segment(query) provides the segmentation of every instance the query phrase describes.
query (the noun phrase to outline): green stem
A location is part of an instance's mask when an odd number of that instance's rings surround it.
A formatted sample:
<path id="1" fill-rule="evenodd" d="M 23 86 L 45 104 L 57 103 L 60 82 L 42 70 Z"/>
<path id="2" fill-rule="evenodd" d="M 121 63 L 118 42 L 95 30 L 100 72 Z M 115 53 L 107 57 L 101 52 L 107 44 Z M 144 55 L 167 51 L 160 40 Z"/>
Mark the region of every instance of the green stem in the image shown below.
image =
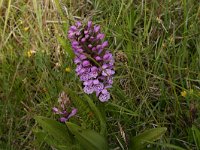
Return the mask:
<path id="1" fill-rule="evenodd" d="M 99 110 L 91 99 L 87 96 L 85 96 L 87 100 L 89 105 L 95 114 L 98 118 L 100 122 L 100 128 L 101 126 L 100 134 L 104 136 L 105 138 L 107 130 L 106 127 L 106 123 L 104 118 Z"/>

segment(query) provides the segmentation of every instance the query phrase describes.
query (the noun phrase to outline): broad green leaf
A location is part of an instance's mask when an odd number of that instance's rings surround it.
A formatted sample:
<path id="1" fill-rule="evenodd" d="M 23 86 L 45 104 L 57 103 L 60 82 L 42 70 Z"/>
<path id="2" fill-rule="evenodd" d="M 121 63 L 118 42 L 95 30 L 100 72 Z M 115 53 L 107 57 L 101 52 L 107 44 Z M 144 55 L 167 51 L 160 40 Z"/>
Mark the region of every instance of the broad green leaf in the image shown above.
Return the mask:
<path id="1" fill-rule="evenodd" d="M 144 132 L 136 136 L 131 139 L 131 149 L 134 150 L 138 150 L 142 149 L 148 145 L 148 142 L 152 142 L 161 138 L 161 137 L 167 130 L 168 129 L 164 127 L 160 127 L 160 128 L 151 129 Z"/>
<path id="2" fill-rule="evenodd" d="M 36 145 L 42 146 L 42 143 L 45 142 L 49 145 L 52 146 L 58 150 L 81 150 L 81 148 L 79 144 L 78 143 L 70 146 L 65 145 L 61 145 L 58 143 L 59 139 L 56 139 L 51 136 L 50 136 L 45 132 L 42 130 L 36 130 L 35 129 L 34 134 L 36 137 L 38 144 Z M 45 150 L 47 149 L 42 147 L 36 147 L 42 150 L 44 149 Z"/>
<path id="3" fill-rule="evenodd" d="M 36 119 L 36 120 L 43 129 L 46 132 L 56 140 L 58 141 L 59 145 L 71 146 L 72 145 L 72 141 L 71 139 L 68 131 L 66 125 L 60 123 L 54 120 L 40 116 L 38 116 L 34 118 Z"/>
<path id="4" fill-rule="evenodd" d="M 195 142 L 198 149 L 200 148 L 200 131 L 197 127 L 193 125 L 192 128 L 193 137 Z"/>
<path id="5" fill-rule="evenodd" d="M 34 135 L 36 136 L 36 140 L 38 143 L 38 145 L 42 145 L 43 142 L 46 142 L 48 145 L 58 148 L 57 145 L 60 145 L 56 142 L 58 141 L 48 135 L 47 133 L 42 130 L 38 130 L 36 131 L 37 130 L 33 131 Z"/>
<path id="6" fill-rule="evenodd" d="M 75 137 L 79 142 L 81 146 L 87 150 L 107 150 L 108 148 L 107 142 L 105 138 L 98 133 L 92 130 L 90 130 L 82 129 L 81 127 L 69 122 L 66 122 L 67 126 L 72 133 L 73 135 L 74 133 Z"/>
<path id="7" fill-rule="evenodd" d="M 172 144 L 164 143 L 148 142 L 148 144 L 153 144 L 159 146 L 163 148 L 170 148 L 170 150 L 187 150 L 183 148 Z"/>
<path id="8" fill-rule="evenodd" d="M 68 40 L 63 38 L 59 36 L 58 35 L 57 39 L 59 43 L 60 43 L 67 53 L 68 53 L 69 57 L 73 59 L 74 57 L 74 53 L 68 41 L 66 41 Z"/>
<path id="9" fill-rule="evenodd" d="M 166 148 L 164 147 L 169 148 L 172 150 L 174 149 L 175 150 L 187 150 L 183 148 L 172 144 L 163 143 L 165 144 L 159 145 L 163 148 Z"/>

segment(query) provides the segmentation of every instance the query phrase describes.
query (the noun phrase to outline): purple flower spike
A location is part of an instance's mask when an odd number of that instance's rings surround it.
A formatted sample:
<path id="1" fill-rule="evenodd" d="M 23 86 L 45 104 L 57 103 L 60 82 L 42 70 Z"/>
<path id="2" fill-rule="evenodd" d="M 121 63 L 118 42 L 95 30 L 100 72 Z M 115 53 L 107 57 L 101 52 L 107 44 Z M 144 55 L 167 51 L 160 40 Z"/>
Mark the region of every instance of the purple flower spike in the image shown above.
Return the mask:
<path id="1" fill-rule="evenodd" d="M 60 115 L 59 121 L 64 123 L 65 122 L 69 120 L 69 118 L 74 117 L 72 116 L 76 115 L 77 111 L 77 109 L 72 107 L 71 113 L 70 111 L 69 113 L 67 108 L 71 105 L 69 104 L 71 104 L 69 98 L 66 94 L 65 92 L 61 92 L 58 99 L 59 107 L 53 107 L 52 109 L 55 114 Z M 71 110 L 71 107 L 70 108 Z"/>
<path id="2" fill-rule="evenodd" d="M 109 100 L 110 98 L 110 94 L 108 90 L 108 89 L 112 87 L 113 81 L 114 69 L 114 62 L 113 55 L 106 49 L 108 46 L 108 41 L 103 40 L 105 36 L 104 34 L 100 32 L 100 26 L 98 25 L 93 25 L 92 21 L 90 21 L 85 25 L 81 24 L 83 23 L 78 22 L 73 26 L 71 26 L 68 32 L 68 37 L 71 42 L 72 47 L 76 56 L 74 60 L 75 64 L 77 65 L 76 69 L 76 73 L 77 75 L 83 83 L 83 91 L 88 94 L 96 93 L 96 95 L 99 99 L 101 102 L 105 102 Z"/>

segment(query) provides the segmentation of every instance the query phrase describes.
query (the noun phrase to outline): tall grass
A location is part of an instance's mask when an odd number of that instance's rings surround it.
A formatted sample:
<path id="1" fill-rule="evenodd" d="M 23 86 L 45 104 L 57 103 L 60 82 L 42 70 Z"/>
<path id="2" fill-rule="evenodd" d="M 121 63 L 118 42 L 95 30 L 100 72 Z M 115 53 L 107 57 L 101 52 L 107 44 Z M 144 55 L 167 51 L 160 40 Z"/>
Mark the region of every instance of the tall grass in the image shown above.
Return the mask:
<path id="1" fill-rule="evenodd" d="M 156 144 L 151 149 L 170 149 L 167 144 L 173 144 L 188 149 L 199 149 L 200 143 L 196 142 L 200 135 L 195 135 L 192 126 L 196 126 L 197 130 L 199 129 L 200 72 L 200 3 L 195 0 L 170 0 L 172 1 L 146 0 L 137 1 L 129 0 L 114 0 L 104 1 L 100 0 L 86 1 L 82 0 L 72 1 L 44 0 L 46 1 L 26 0 L 7 1 L 1 0 L 0 5 L 0 104 L 0 149 L 39 149 L 32 131 L 37 125 L 32 116 L 39 115 L 54 117 L 50 109 L 56 104 L 59 93 L 64 90 L 70 89 L 77 94 L 69 94 L 75 106 L 80 108 L 80 121 L 87 127 L 91 126 L 99 130 L 99 123 L 93 116 L 85 101 L 82 96 L 81 84 L 75 75 L 73 61 L 68 53 L 70 48 L 66 36 L 68 27 L 77 19 L 90 20 L 101 25 L 110 44 L 109 48 L 115 55 L 116 62 L 115 67 L 116 72 L 114 84 L 111 94 L 112 98 L 105 106 L 107 125 L 108 138 L 111 148 L 122 149 L 126 149 L 131 135 L 133 136 L 138 134 L 149 128 L 164 126 L 168 128 L 167 134 Z M 65 67 L 69 67 L 73 70 L 70 72 L 65 72 Z M 187 95 L 180 95 L 184 90 Z M 33 50 L 34 54 L 28 55 Z M 65 45 L 62 41 L 66 41 Z"/>

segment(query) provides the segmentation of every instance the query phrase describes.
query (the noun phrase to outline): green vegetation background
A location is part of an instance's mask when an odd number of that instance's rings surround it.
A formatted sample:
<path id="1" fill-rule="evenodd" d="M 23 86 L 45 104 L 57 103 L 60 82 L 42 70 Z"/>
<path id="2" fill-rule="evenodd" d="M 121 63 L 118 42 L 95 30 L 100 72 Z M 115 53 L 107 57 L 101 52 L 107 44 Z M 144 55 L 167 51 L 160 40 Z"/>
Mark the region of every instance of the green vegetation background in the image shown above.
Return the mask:
<path id="1" fill-rule="evenodd" d="M 79 123 L 87 127 L 91 127 L 97 130 L 99 129 L 99 125 L 90 109 L 85 102 L 81 88 L 81 84 L 75 74 L 74 70 L 75 66 L 72 61 L 69 42 L 67 39 L 67 32 L 69 25 L 71 25 L 75 19 L 87 20 L 91 20 L 95 23 L 101 25 L 102 29 L 110 43 L 109 49 L 114 53 L 116 62 L 115 67 L 116 73 L 114 81 L 114 85 L 111 91 L 112 99 L 104 107 L 108 130 L 108 137 L 111 148 L 126 149 L 129 138 L 148 129 L 156 127 L 167 127 L 167 132 L 163 138 L 159 140 L 156 149 L 169 149 L 165 143 L 172 144 L 188 149 L 200 149 L 200 118 L 199 114 L 200 102 L 200 0 L 194 0 L 84 0 L 0 0 L 0 149 L 39 149 L 32 131 L 38 126 L 33 117 L 39 115 L 54 118 L 51 108 L 56 105 L 59 93 L 70 89 L 76 93 L 71 100 L 74 106 L 78 107 Z"/>

